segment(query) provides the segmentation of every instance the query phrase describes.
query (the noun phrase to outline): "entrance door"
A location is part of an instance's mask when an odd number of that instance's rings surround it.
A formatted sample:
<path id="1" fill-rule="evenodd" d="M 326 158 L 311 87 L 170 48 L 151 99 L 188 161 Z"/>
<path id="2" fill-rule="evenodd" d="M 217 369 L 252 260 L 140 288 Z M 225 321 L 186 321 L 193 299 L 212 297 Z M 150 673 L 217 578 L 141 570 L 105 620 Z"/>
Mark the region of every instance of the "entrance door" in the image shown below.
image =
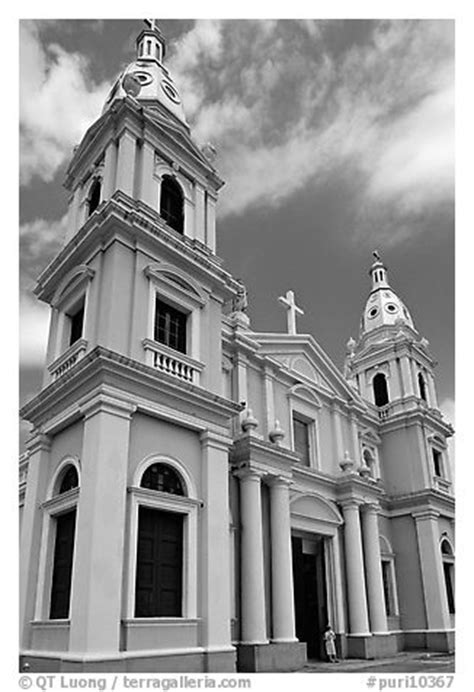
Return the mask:
<path id="1" fill-rule="evenodd" d="M 296 635 L 300 641 L 307 643 L 307 654 L 309 659 L 325 659 L 323 636 L 327 621 L 327 598 L 325 572 L 324 545 L 322 536 L 306 540 L 299 537 L 292 537 L 292 544 L 296 630 Z"/>
<path id="2" fill-rule="evenodd" d="M 182 515 L 169 512 L 156 510 L 141 506 L 139 510 L 135 617 L 182 617 L 182 583 L 183 519 Z"/>

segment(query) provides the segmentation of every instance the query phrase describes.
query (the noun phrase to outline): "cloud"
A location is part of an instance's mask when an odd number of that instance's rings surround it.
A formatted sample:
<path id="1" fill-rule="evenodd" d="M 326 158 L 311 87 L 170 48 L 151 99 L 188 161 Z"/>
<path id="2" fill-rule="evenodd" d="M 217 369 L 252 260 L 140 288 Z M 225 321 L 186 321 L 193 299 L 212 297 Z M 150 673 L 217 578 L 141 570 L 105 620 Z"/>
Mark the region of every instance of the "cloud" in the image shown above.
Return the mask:
<path id="1" fill-rule="evenodd" d="M 61 248 L 64 242 L 64 236 L 66 229 L 67 217 L 65 214 L 60 220 L 37 219 L 20 226 L 20 254 L 21 258 L 20 283 L 22 290 L 27 291 L 32 287 L 39 274 Z"/>
<path id="2" fill-rule="evenodd" d="M 46 354 L 46 349 L 49 325 L 49 320 L 50 308 L 36 300 L 27 294 L 22 294 L 20 301 L 20 362 L 21 366 L 34 367 L 40 367 L 44 366 Z"/>
<path id="3" fill-rule="evenodd" d="M 297 190 L 321 184 L 333 174 L 353 186 L 354 238 L 381 235 L 392 243 L 422 229 L 425 213 L 453 204 L 453 22 L 432 20 L 373 22 L 364 41 L 356 42 L 347 37 L 335 51 L 332 38 L 336 28 L 341 38 L 348 23 L 295 21 L 235 21 L 198 22 L 176 45 L 169 64 L 181 91 L 193 134 L 201 144 L 210 139 L 217 145 L 219 170 L 226 180 L 219 209 L 221 216 L 241 214 L 251 207 L 278 206 Z"/>
<path id="4" fill-rule="evenodd" d="M 85 57 L 77 53 L 68 53 L 60 45 L 52 44 L 45 47 L 40 40 L 40 23 L 29 21 L 20 21 L 20 171 L 22 184 L 27 185 L 36 176 L 47 182 L 51 180 L 59 166 L 70 156 L 72 147 L 79 142 L 86 129 L 99 116 L 109 84 L 94 84 L 89 77 L 89 66 Z"/>

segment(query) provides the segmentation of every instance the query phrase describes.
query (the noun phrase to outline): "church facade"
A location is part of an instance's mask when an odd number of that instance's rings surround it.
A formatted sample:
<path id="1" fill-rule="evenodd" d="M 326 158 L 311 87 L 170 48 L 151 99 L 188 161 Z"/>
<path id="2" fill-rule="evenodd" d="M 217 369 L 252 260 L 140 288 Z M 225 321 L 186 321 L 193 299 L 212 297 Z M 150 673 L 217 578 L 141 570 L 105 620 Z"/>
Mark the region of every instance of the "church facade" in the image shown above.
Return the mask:
<path id="1" fill-rule="evenodd" d="M 20 462 L 21 547 L 20 600 L 21 666 L 31 671 L 76 672 L 280 671 L 301 669 L 306 659 L 324 658 L 323 631 L 329 622 L 336 633 L 338 653 L 344 657 L 378 658 L 405 649 L 454 650 L 454 497 L 446 440 L 454 433 L 438 409 L 433 359 L 406 306 L 390 286 L 386 266 L 377 252 L 370 270 L 371 289 L 362 317 L 359 339 L 348 341 L 345 368 L 342 374 L 312 336 L 296 333 L 297 306 L 291 290 L 281 300 L 288 313 L 287 333 L 261 333 L 249 325 L 245 286 L 230 275 L 216 252 L 215 210 L 222 181 L 215 168 L 213 148 L 202 150 L 193 142 L 177 89 L 165 65 L 165 40 L 154 21 L 137 36 L 137 59 L 125 69 L 110 92 L 101 117 L 88 130 L 70 162 L 65 183 L 70 196 L 65 245 L 37 280 L 35 295 L 52 309 L 43 388 L 21 411 L 34 428 Z"/>

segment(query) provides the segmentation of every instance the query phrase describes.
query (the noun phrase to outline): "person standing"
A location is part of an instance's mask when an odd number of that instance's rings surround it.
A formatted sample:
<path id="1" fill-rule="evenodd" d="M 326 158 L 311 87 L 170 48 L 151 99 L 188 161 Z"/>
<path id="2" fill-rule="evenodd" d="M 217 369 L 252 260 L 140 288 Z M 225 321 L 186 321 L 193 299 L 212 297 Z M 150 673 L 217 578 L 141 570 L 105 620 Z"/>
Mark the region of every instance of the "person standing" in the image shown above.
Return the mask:
<path id="1" fill-rule="evenodd" d="M 336 636 L 330 624 L 328 624 L 324 633 L 324 638 L 326 653 L 330 662 L 337 663 L 335 642 Z"/>

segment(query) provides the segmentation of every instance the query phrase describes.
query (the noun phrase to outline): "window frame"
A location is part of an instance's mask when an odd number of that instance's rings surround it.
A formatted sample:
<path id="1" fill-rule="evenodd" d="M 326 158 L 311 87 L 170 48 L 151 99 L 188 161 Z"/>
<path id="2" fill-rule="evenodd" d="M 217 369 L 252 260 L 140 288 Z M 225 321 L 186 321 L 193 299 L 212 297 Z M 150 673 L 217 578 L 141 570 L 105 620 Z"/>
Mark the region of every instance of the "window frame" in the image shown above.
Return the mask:
<path id="1" fill-rule="evenodd" d="M 147 352 L 147 362 L 152 365 L 152 348 L 169 349 L 170 355 L 189 361 L 192 366 L 200 372 L 204 367 L 201 361 L 201 334 L 202 310 L 208 301 L 207 296 L 201 288 L 185 274 L 172 265 L 165 264 L 161 265 L 149 265 L 143 270 L 149 281 L 149 292 L 147 325 L 146 336 L 142 343 Z M 186 354 L 175 350 L 155 340 L 155 325 L 156 303 L 157 298 L 171 307 L 187 315 L 186 336 L 187 343 Z"/>
<path id="2" fill-rule="evenodd" d="M 443 578 L 449 615 L 454 616 L 456 612 L 455 576 L 455 555 L 452 542 L 446 535 L 442 535 L 440 542 L 440 550 L 443 572 Z M 450 600 L 448 594 L 448 587 L 446 577 L 445 565 L 449 567 L 449 577 L 453 604 L 453 608 L 451 611 Z M 443 544 L 447 545 L 449 549 L 449 553 L 443 552 Z"/>
<path id="3" fill-rule="evenodd" d="M 129 621 L 151 622 L 158 621 L 179 621 L 197 618 L 198 544 L 198 511 L 203 503 L 197 498 L 194 486 L 188 473 L 181 463 L 172 457 L 163 455 L 149 456 L 139 464 L 135 472 L 132 485 L 127 488 L 129 509 L 129 524 L 127 554 L 125 619 Z M 182 594 L 182 615 L 178 617 L 161 616 L 149 617 L 135 617 L 135 595 L 137 567 L 137 559 L 139 508 L 142 506 L 152 509 L 172 512 L 183 516 Z M 173 468 L 181 478 L 186 495 L 182 496 L 148 489 L 140 487 L 141 479 L 146 469 L 156 463 L 163 463 Z"/>
<path id="4" fill-rule="evenodd" d="M 388 539 L 381 535 L 379 536 L 380 555 L 380 567 L 383 580 L 383 565 L 384 561 L 388 565 L 390 581 L 389 588 L 391 598 L 391 602 L 387 605 L 385 598 L 385 588 L 383 588 L 385 609 L 386 617 L 389 618 L 399 617 L 400 613 L 399 606 L 395 562 L 395 555 Z M 394 612 L 387 613 L 387 610 Z"/>
<path id="5" fill-rule="evenodd" d="M 288 394 L 289 406 L 289 420 L 290 442 L 291 450 L 295 451 L 295 444 L 293 423 L 294 415 L 303 422 L 307 422 L 308 426 L 309 446 L 309 465 L 298 464 L 303 468 L 320 469 L 320 451 L 319 428 L 318 413 L 321 407 L 321 403 L 315 394 L 305 385 L 300 384 L 292 388 Z"/>
<path id="6" fill-rule="evenodd" d="M 62 623 L 69 622 L 70 618 L 73 588 L 74 568 L 76 558 L 78 505 L 80 496 L 81 476 L 79 460 L 75 457 L 68 456 L 61 461 L 53 476 L 47 492 L 47 499 L 39 506 L 43 510 L 39 562 L 38 583 L 34 617 L 34 621 L 43 622 Z M 50 615 L 54 553 L 56 541 L 56 521 L 57 517 L 72 510 L 76 510 L 76 521 L 74 535 L 74 544 L 72 556 L 72 567 L 69 608 L 68 618 L 50 619 Z M 59 489 L 62 478 L 67 468 L 71 465 L 75 467 L 78 477 L 78 486 L 65 492 L 59 494 Z"/>

